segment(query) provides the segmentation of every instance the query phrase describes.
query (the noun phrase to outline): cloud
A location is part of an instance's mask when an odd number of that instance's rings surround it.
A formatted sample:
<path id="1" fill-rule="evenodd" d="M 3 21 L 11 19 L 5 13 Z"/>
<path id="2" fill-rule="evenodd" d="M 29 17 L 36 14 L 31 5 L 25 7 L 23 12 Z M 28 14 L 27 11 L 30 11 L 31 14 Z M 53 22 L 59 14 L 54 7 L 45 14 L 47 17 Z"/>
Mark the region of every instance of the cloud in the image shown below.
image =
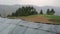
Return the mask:
<path id="1" fill-rule="evenodd" d="M 48 5 L 56 5 L 58 3 L 56 1 L 58 0 L 22 0 L 20 4 L 29 4 L 41 6 Z"/>
<path id="2" fill-rule="evenodd" d="M 20 0 L 0 0 L 0 4 L 6 4 L 10 5 L 15 4 L 19 4 L 20 2 Z"/>
<path id="3" fill-rule="evenodd" d="M 0 4 L 24 4 L 28 5 L 28 4 L 40 6 L 56 6 L 60 6 L 59 4 L 60 2 L 60 0 L 0 0 Z"/>

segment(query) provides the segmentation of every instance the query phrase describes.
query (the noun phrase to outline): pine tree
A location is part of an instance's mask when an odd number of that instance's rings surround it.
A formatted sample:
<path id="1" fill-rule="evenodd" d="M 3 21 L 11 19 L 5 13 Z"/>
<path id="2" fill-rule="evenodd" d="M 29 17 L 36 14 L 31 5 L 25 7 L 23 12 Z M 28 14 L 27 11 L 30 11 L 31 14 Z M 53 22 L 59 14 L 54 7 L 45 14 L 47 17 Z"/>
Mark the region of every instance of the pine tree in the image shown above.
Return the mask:
<path id="1" fill-rule="evenodd" d="M 50 15 L 50 10 L 48 8 L 46 14 L 49 15 Z"/>
<path id="2" fill-rule="evenodd" d="M 40 14 L 43 14 L 43 12 L 41 8 Z"/>
<path id="3" fill-rule="evenodd" d="M 24 7 L 17 9 L 15 13 L 12 13 L 13 16 L 27 16 L 37 14 L 37 12 L 35 8 L 28 6 L 29 7 Z"/>
<path id="4" fill-rule="evenodd" d="M 0 15 L 1 17 L 1 13 Z"/>
<path id="5" fill-rule="evenodd" d="M 15 13 L 12 13 L 12 16 L 15 16 Z"/>
<path id="6" fill-rule="evenodd" d="M 51 14 L 52 16 L 55 12 L 54 9 L 51 9 Z"/>

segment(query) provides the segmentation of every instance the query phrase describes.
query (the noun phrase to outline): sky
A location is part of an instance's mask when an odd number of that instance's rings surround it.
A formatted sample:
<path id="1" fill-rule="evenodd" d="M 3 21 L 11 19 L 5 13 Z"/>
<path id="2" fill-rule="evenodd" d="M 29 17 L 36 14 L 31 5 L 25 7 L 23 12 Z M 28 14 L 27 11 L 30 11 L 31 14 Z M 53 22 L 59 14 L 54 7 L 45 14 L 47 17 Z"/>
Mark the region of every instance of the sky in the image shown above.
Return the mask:
<path id="1" fill-rule="evenodd" d="M 60 6 L 60 0 L 0 0 L 0 4 L 7 5 L 12 5 L 16 4 L 25 5 L 31 5 L 42 6 Z"/>

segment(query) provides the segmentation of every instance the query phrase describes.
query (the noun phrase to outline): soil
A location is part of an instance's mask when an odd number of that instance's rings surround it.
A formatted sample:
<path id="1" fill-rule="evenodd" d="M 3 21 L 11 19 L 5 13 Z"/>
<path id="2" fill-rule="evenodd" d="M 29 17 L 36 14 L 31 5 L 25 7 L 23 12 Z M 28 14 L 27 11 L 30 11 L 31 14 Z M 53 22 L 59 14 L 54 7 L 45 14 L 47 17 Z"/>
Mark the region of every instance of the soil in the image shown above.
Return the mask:
<path id="1" fill-rule="evenodd" d="M 21 19 L 32 22 L 39 23 L 53 23 L 46 18 L 47 17 L 39 16 L 34 16 L 32 17 L 27 17 L 21 18 Z"/>

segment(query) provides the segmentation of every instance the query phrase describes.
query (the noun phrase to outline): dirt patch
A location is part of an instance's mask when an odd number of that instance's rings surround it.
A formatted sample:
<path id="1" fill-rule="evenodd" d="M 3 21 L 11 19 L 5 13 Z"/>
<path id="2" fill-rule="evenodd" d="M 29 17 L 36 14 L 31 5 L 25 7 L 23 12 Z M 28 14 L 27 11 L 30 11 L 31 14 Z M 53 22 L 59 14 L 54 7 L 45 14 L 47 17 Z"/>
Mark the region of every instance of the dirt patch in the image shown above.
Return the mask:
<path id="1" fill-rule="evenodd" d="M 47 17 L 39 16 L 34 16 L 32 17 L 26 17 L 22 18 L 24 17 L 20 18 L 27 21 L 36 22 L 34 23 L 38 22 L 37 23 L 43 22 L 41 23 L 53 23 L 46 18 Z"/>

